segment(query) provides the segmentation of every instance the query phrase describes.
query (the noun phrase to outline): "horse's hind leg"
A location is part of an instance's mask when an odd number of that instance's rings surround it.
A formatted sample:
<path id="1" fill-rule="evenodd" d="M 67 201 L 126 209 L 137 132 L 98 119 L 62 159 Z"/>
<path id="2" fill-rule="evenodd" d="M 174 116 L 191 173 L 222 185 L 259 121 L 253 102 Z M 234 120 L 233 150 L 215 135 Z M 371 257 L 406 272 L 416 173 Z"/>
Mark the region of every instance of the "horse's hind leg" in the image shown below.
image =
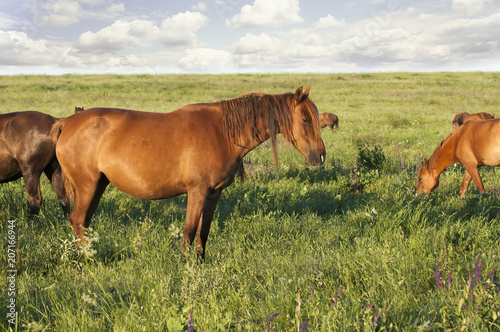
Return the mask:
<path id="1" fill-rule="evenodd" d="M 484 193 L 485 191 L 484 186 L 481 179 L 478 168 L 475 166 L 465 166 L 466 168 L 466 177 L 468 173 L 471 177 L 475 184 L 477 189 L 478 189 L 479 193 Z M 465 182 L 465 178 L 464 176 L 464 180 Z M 465 190 L 464 193 L 465 195 Z"/>
<path id="2" fill-rule="evenodd" d="M 40 210 L 40 206 L 42 202 L 42 198 L 40 190 L 40 178 L 41 172 L 36 171 L 26 170 L 27 171 L 22 171 L 25 184 L 25 188 L 27 192 L 28 196 L 29 203 L 30 209 L 30 215 L 34 215 L 38 214 Z"/>
<path id="3" fill-rule="evenodd" d="M 92 217 L 96 210 L 101 197 L 110 181 L 101 173 L 98 180 L 94 182 L 86 181 L 85 185 L 80 184 L 74 184 L 75 188 L 75 203 L 69 218 L 69 220 L 75 232 L 76 237 L 83 245 L 87 242 L 84 237 L 83 227 L 88 228 Z"/>

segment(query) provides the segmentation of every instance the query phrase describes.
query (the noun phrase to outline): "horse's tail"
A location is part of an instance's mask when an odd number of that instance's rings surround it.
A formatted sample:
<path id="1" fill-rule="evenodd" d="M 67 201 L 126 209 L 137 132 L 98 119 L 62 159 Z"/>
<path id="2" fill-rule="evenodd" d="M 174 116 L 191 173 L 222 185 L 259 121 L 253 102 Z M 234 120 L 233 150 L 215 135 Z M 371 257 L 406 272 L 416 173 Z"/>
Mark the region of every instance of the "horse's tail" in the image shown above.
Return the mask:
<path id="1" fill-rule="evenodd" d="M 339 127 L 339 119 L 337 116 L 335 123 L 334 124 L 336 129 L 340 128 Z"/>
<path id="2" fill-rule="evenodd" d="M 63 120 L 65 119 L 58 119 L 52 126 L 50 133 L 50 135 L 55 143 L 57 143 L 58 140 L 63 128 Z"/>
<path id="3" fill-rule="evenodd" d="M 75 199 L 75 189 L 73 185 L 68 178 L 63 170 L 62 165 L 60 165 L 61 171 L 61 176 L 66 193 L 66 194 L 70 201 L 74 201 Z M 51 129 L 50 134 L 56 146 L 59 138 L 62 132 L 64 125 L 64 119 L 58 119 L 53 125 Z"/>

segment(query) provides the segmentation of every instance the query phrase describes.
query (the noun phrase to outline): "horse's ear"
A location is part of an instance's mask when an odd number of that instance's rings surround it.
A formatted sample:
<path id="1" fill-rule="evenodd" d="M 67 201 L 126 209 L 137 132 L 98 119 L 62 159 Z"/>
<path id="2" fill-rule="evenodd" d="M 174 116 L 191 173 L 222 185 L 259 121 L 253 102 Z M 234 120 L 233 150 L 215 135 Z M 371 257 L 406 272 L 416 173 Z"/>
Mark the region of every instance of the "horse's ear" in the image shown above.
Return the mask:
<path id="1" fill-rule="evenodd" d="M 301 102 L 307 98 L 309 93 L 310 87 L 310 86 L 305 89 L 305 91 L 302 91 L 303 87 L 304 86 L 301 86 L 296 90 L 295 95 L 295 100 L 297 104 Z"/>
<path id="2" fill-rule="evenodd" d="M 428 166 L 428 159 L 424 158 L 423 163 L 422 169 L 423 168 L 427 168 Z"/>
<path id="3" fill-rule="evenodd" d="M 301 86 L 297 88 L 295 92 L 295 101 L 297 104 L 301 102 L 303 94 L 303 90 L 302 92 L 303 86 Z"/>
<path id="4" fill-rule="evenodd" d="M 303 96 L 304 99 L 308 97 L 309 91 L 311 87 L 312 86 L 308 86 L 305 90 Z"/>

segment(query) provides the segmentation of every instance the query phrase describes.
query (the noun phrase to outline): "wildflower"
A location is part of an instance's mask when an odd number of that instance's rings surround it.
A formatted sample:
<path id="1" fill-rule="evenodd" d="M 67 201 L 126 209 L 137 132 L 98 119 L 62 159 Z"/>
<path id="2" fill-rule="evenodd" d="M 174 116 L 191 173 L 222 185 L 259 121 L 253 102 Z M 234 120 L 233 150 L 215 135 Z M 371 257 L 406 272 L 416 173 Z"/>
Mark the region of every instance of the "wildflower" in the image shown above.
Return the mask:
<path id="1" fill-rule="evenodd" d="M 302 325 L 300 329 L 300 332 L 306 332 L 307 330 L 308 323 L 310 319 L 311 318 L 307 318 Z"/>
<path id="2" fill-rule="evenodd" d="M 314 289 L 310 286 L 308 287 L 311 293 L 311 299 L 314 301 L 315 298 Z"/>
<path id="3" fill-rule="evenodd" d="M 269 332 L 275 329 L 273 328 L 275 327 L 271 328 L 270 325 L 275 318 L 280 315 L 281 315 L 281 312 L 279 312 L 277 313 L 271 314 L 268 318 L 268 319 L 266 327 L 265 332 Z"/>
<path id="4" fill-rule="evenodd" d="M 388 311 L 388 309 L 384 309 L 383 311 L 377 313 L 374 317 L 374 323 L 375 325 L 379 317 L 384 313 Z"/>
<path id="5" fill-rule="evenodd" d="M 453 268 L 449 273 L 448 279 L 447 282 L 447 286 L 449 287 L 451 286 L 452 278 Z"/>
<path id="6" fill-rule="evenodd" d="M 441 289 L 443 288 L 443 284 L 441 278 L 439 274 L 439 264 L 441 263 L 438 263 L 436 267 L 436 269 L 434 273 L 435 274 L 435 278 L 436 284 L 439 289 Z"/>
<path id="7" fill-rule="evenodd" d="M 472 276 L 471 271 L 472 270 L 468 269 L 469 277 L 469 285 L 470 291 L 473 291 L 474 285 L 473 277 Z"/>
<path id="8" fill-rule="evenodd" d="M 479 255 L 475 263 L 475 280 L 477 284 L 480 284 L 481 282 L 481 276 L 482 268 L 483 264 L 479 265 L 480 256 Z"/>
<path id="9" fill-rule="evenodd" d="M 196 329 L 194 328 L 193 311 L 194 310 L 190 310 L 190 320 L 188 322 L 188 332 L 196 332 Z"/>

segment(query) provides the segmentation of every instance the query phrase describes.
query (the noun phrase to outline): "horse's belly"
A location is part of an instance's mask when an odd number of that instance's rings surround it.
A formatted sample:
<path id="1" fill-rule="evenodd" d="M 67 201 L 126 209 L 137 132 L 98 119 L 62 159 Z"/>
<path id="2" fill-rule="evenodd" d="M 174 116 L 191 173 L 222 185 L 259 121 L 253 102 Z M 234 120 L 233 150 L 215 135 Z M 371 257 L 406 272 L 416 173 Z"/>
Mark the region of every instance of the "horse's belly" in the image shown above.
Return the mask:
<path id="1" fill-rule="evenodd" d="M 123 192 L 134 197 L 145 199 L 158 199 L 172 197 L 186 192 L 186 190 L 182 184 L 176 179 L 166 175 L 162 172 L 155 171 L 150 168 L 136 169 L 133 167 L 127 167 L 122 165 L 121 169 L 112 170 L 108 169 L 102 170 L 110 182 L 110 183 Z"/>

